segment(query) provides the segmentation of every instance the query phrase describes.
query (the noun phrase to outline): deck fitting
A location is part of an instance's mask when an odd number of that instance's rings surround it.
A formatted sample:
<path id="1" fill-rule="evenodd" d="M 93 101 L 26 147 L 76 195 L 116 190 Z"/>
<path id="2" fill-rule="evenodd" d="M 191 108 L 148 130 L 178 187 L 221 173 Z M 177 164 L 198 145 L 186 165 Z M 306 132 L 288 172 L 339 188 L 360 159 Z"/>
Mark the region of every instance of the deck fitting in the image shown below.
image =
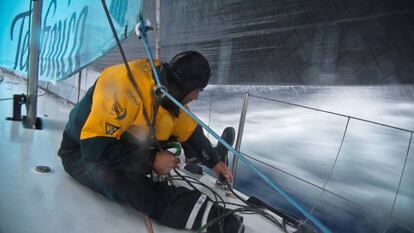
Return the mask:
<path id="1" fill-rule="evenodd" d="M 39 165 L 40 166 L 36 166 L 35 171 L 41 173 L 49 173 L 51 172 L 51 168 L 49 166 Z"/>

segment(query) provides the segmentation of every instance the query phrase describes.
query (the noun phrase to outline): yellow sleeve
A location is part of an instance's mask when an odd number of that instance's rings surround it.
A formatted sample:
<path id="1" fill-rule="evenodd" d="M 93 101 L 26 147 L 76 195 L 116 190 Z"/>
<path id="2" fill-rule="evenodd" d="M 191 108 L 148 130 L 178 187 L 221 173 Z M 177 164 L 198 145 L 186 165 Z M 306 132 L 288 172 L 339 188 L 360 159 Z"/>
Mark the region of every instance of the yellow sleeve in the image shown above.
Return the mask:
<path id="1" fill-rule="evenodd" d="M 110 137 L 119 139 L 122 133 L 126 131 L 133 122 L 142 105 L 141 101 L 137 96 L 133 97 L 127 83 L 129 80 L 125 77 L 119 77 L 119 71 L 118 73 L 118 78 L 116 69 L 105 72 L 102 73 L 101 77 L 97 80 L 92 99 L 92 106 L 88 117 L 81 131 L 81 140 L 97 137 Z M 131 98 L 135 98 L 133 102 Z"/>

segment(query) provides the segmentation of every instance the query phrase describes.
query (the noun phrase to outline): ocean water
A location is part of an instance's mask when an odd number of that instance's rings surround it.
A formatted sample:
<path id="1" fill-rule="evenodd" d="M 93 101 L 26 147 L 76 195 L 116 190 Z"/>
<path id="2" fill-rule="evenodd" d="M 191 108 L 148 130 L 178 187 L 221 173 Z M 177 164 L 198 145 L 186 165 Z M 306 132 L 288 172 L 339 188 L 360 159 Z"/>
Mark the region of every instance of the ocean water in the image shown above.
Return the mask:
<path id="1" fill-rule="evenodd" d="M 248 107 L 240 151 L 250 157 L 250 161 L 312 213 L 334 232 L 414 232 L 414 215 L 411 210 L 414 206 L 414 160 L 413 143 L 411 139 L 414 128 L 414 85 L 396 85 L 394 86 L 332 86 L 328 87 L 278 86 L 210 86 L 190 107 L 201 119 L 217 132 L 221 132 L 227 125 L 238 129 L 244 93 L 249 92 Z M 248 195 L 253 195 L 261 198 L 273 206 L 284 209 L 298 216 L 303 217 L 284 198 L 271 189 L 256 175 L 249 170 L 243 162 L 239 161 L 236 173 L 235 187 Z M 270 99 L 279 100 L 342 114 L 337 115 L 277 102 Z M 381 123 L 379 124 L 359 120 L 361 119 Z M 211 142 L 216 142 L 210 135 Z"/>

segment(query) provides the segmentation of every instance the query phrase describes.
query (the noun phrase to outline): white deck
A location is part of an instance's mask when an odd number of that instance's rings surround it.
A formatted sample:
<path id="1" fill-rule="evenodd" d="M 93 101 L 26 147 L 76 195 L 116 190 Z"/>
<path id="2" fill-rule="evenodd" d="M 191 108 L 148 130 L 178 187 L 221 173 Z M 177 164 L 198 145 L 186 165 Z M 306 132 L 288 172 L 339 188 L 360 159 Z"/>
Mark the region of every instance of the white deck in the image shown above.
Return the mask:
<path id="1" fill-rule="evenodd" d="M 93 232 L 108 233 L 131 232 L 146 232 L 143 215 L 128 206 L 113 202 L 79 184 L 67 174 L 64 171 L 57 153 L 60 144 L 62 133 L 72 105 L 67 104 L 51 95 L 44 95 L 38 98 L 38 116 L 43 119 L 44 130 L 34 130 L 24 129 L 20 122 L 5 121 L 5 118 L 12 115 L 12 100 L 0 100 L 1 113 L 0 134 L 2 138 L 0 142 L 0 169 L 1 173 L 0 184 L 0 233 L 54 233 L 58 232 L 65 233 L 89 233 Z M 246 232 L 277 232 L 276 227 L 257 215 L 244 215 Z M 26 93 L 26 85 L 22 80 L 6 78 L 0 85 L 0 99 L 11 98 L 13 94 Z M 52 168 L 53 172 L 49 174 L 41 174 L 34 172 L 33 168 L 38 165 L 46 165 Z M 161 226 L 153 221 L 155 233 L 168 232 L 184 232 Z M 211 177 L 205 176 L 200 178 L 205 183 L 213 187 L 214 181 Z M 227 201 L 238 202 L 234 198 Z"/>

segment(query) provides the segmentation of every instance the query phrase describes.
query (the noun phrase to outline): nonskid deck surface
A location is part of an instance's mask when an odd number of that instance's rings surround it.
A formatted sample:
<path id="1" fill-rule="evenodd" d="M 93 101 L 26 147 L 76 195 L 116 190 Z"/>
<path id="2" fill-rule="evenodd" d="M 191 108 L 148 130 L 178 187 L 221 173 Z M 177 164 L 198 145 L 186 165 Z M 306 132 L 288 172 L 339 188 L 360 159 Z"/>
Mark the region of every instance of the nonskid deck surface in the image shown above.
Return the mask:
<path id="1" fill-rule="evenodd" d="M 6 77 L 0 84 L 0 122 L 0 134 L 2 138 L 0 142 L 0 169 L 1 173 L 0 184 L 0 233 L 49 233 L 61 232 L 65 233 L 98 232 L 103 233 L 136 232 L 146 232 L 143 215 L 126 205 L 113 202 L 79 184 L 67 174 L 64 171 L 57 153 L 61 141 L 62 133 L 70 111 L 73 106 L 51 95 L 39 91 L 38 106 L 38 116 L 43 119 L 44 129 L 38 130 L 24 129 L 20 122 L 6 121 L 5 118 L 12 115 L 12 100 L 7 100 L 15 94 L 26 93 L 26 83 L 22 80 Z M 276 227 L 268 221 L 257 215 L 243 215 L 246 228 L 246 232 L 277 232 Z M 45 165 L 51 167 L 52 171 L 49 175 L 37 173 L 34 169 L 37 165 Z M 153 223 L 155 232 L 189 232 L 187 231 L 179 231 Z M 200 177 L 194 177 L 213 188 L 215 179 L 207 175 Z M 216 189 L 226 201 L 242 204 L 234 198 L 224 197 L 224 193 Z"/>

